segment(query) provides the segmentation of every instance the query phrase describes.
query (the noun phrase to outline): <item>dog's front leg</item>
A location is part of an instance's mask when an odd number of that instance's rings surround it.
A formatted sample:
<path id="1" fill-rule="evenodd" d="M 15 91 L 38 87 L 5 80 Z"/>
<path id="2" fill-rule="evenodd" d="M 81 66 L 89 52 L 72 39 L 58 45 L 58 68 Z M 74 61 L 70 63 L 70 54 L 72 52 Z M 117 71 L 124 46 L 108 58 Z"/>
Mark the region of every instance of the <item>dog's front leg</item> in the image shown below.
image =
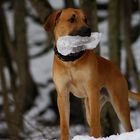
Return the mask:
<path id="1" fill-rule="evenodd" d="M 100 94 L 99 90 L 96 86 L 92 86 L 94 85 L 90 83 L 89 85 L 88 83 L 88 92 L 87 90 L 88 94 L 89 109 L 90 123 L 90 135 L 95 137 L 99 137 L 101 136 L 101 132 L 100 119 Z"/>
<path id="2" fill-rule="evenodd" d="M 58 95 L 57 99 L 59 112 L 60 116 L 60 120 L 61 134 L 61 140 L 68 140 L 69 138 L 69 118 L 70 106 L 69 97 L 69 93 L 67 93 L 63 91 L 63 93 L 59 92 L 58 91 Z"/>

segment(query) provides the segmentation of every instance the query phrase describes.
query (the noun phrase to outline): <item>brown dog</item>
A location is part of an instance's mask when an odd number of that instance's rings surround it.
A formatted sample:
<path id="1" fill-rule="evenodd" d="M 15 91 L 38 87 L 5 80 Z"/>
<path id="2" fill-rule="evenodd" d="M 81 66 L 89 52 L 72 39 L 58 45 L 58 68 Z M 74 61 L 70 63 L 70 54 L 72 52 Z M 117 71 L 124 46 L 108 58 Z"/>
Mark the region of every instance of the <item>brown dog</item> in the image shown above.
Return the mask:
<path id="1" fill-rule="evenodd" d="M 128 101 L 128 94 L 132 98 L 136 99 L 140 101 L 140 95 L 130 92 L 128 89 L 127 83 L 125 79 L 116 67 L 109 61 L 101 57 L 96 55 L 92 50 L 87 50 L 65 56 L 61 55 L 57 50 L 57 46 L 55 46 L 55 52 L 53 66 L 53 78 L 58 94 L 58 106 L 60 115 L 61 135 L 61 140 L 68 140 L 69 134 L 68 132 L 69 128 L 69 116 L 70 108 L 69 97 L 69 93 L 72 92 L 76 97 L 84 98 L 86 111 L 87 121 L 90 127 L 90 135 L 97 137 L 101 136 L 100 119 L 100 100 L 101 94 L 100 92 L 102 88 L 106 88 L 108 92 L 108 96 L 106 96 L 112 104 L 116 112 L 126 131 L 131 131 L 132 127 L 130 121 L 130 111 Z M 87 20 L 85 15 L 82 10 L 70 8 L 66 9 L 60 10 L 50 15 L 46 22 L 44 26 L 46 31 L 53 31 L 54 35 L 56 41 L 59 37 L 67 35 L 71 35 L 90 36 L 91 32 L 87 24 Z"/>

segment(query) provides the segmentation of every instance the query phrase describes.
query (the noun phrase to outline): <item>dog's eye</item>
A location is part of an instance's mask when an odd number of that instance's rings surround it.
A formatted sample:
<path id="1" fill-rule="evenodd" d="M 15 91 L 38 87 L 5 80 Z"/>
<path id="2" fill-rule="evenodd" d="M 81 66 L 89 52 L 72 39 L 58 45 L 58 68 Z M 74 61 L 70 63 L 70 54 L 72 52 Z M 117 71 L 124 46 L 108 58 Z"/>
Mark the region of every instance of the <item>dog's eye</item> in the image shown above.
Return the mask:
<path id="1" fill-rule="evenodd" d="M 75 15 L 72 16 L 72 17 L 67 20 L 71 23 L 74 23 L 75 21 Z"/>

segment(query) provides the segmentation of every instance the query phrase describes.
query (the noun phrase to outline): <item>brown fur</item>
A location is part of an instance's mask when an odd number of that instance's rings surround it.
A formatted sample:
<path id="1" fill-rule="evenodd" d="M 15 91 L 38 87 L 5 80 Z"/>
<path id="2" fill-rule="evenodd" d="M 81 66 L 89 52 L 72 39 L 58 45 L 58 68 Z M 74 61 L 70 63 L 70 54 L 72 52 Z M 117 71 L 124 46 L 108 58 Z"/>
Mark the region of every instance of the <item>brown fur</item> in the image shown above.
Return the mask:
<path id="1" fill-rule="evenodd" d="M 130 111 L 128 101 L 128 92 L 130 97 L 136 99 L 140 101 L 140 95 L 128 91 L 127 83 L 124 77 L 111 61 L 109 61 L 101 57 L 96 55 L 92 50 L 86 50 L 85 54 L 77 60 L 72 62 L 65 62 L 61 60 L 55 55 L 53 65 L 53 78 L 58 94 L 58 105 L 60 116 L 61 136 L 61 140 L 68 140 L 69 135 L 68 130 L 69 132 L 69 111 L 70 113 L 69 93 L 72 92 L 76 96 L 85 99 L 85 105 L 86 111 L 87 121 L 90 127 L 90 135 L 97 137 L 101 136 L 100 117 L 100 95 L 101 97 L 100 91 L 103 87 L 107 89 L 109 96 L 109 100 L 112 104 L 116 112 L 126 131 L 131 131 L 132 129 L 130 118 Z M 82 10 L 70 8 L 66 9 L 60 10 L 52 14 L 45 23 L 44 28 L 48 31 L 53 29 L 55 41 L 59 38 L 58 37 L 67 35 L 71 32 L 83 26 L 88 26 L 84 19 L 85 15 Z M 76 16 L 76 21 L 73 23 L 69 23 L 68 20 L 74 13 Z"/>

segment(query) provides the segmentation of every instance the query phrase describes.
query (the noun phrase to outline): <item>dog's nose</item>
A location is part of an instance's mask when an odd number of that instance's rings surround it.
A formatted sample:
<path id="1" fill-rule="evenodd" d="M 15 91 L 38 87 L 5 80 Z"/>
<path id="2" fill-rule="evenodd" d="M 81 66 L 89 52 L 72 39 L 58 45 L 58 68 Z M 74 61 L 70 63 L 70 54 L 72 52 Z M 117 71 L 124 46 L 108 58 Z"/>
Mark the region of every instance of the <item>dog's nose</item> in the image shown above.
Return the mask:
<path id="1" fill-rule="evenodd" d="M 84 27 L 81 27 L 79 31 L 79 35 L 85 37 L 86 36 L 90 36 L 91 34 L 91 28 L 83 26 Z"/>
<path id="2" fill-rule="evenodd" d="M 88 38 L 91 34 L 91 29 L 90 28 L 86 26 L 82 26 L 80 29 L 76 30 L 74 30 L 74 31 L 69 34 L 73 36 L 74 36 L 78 35 L 84 37 L 88 36 Z"/>

